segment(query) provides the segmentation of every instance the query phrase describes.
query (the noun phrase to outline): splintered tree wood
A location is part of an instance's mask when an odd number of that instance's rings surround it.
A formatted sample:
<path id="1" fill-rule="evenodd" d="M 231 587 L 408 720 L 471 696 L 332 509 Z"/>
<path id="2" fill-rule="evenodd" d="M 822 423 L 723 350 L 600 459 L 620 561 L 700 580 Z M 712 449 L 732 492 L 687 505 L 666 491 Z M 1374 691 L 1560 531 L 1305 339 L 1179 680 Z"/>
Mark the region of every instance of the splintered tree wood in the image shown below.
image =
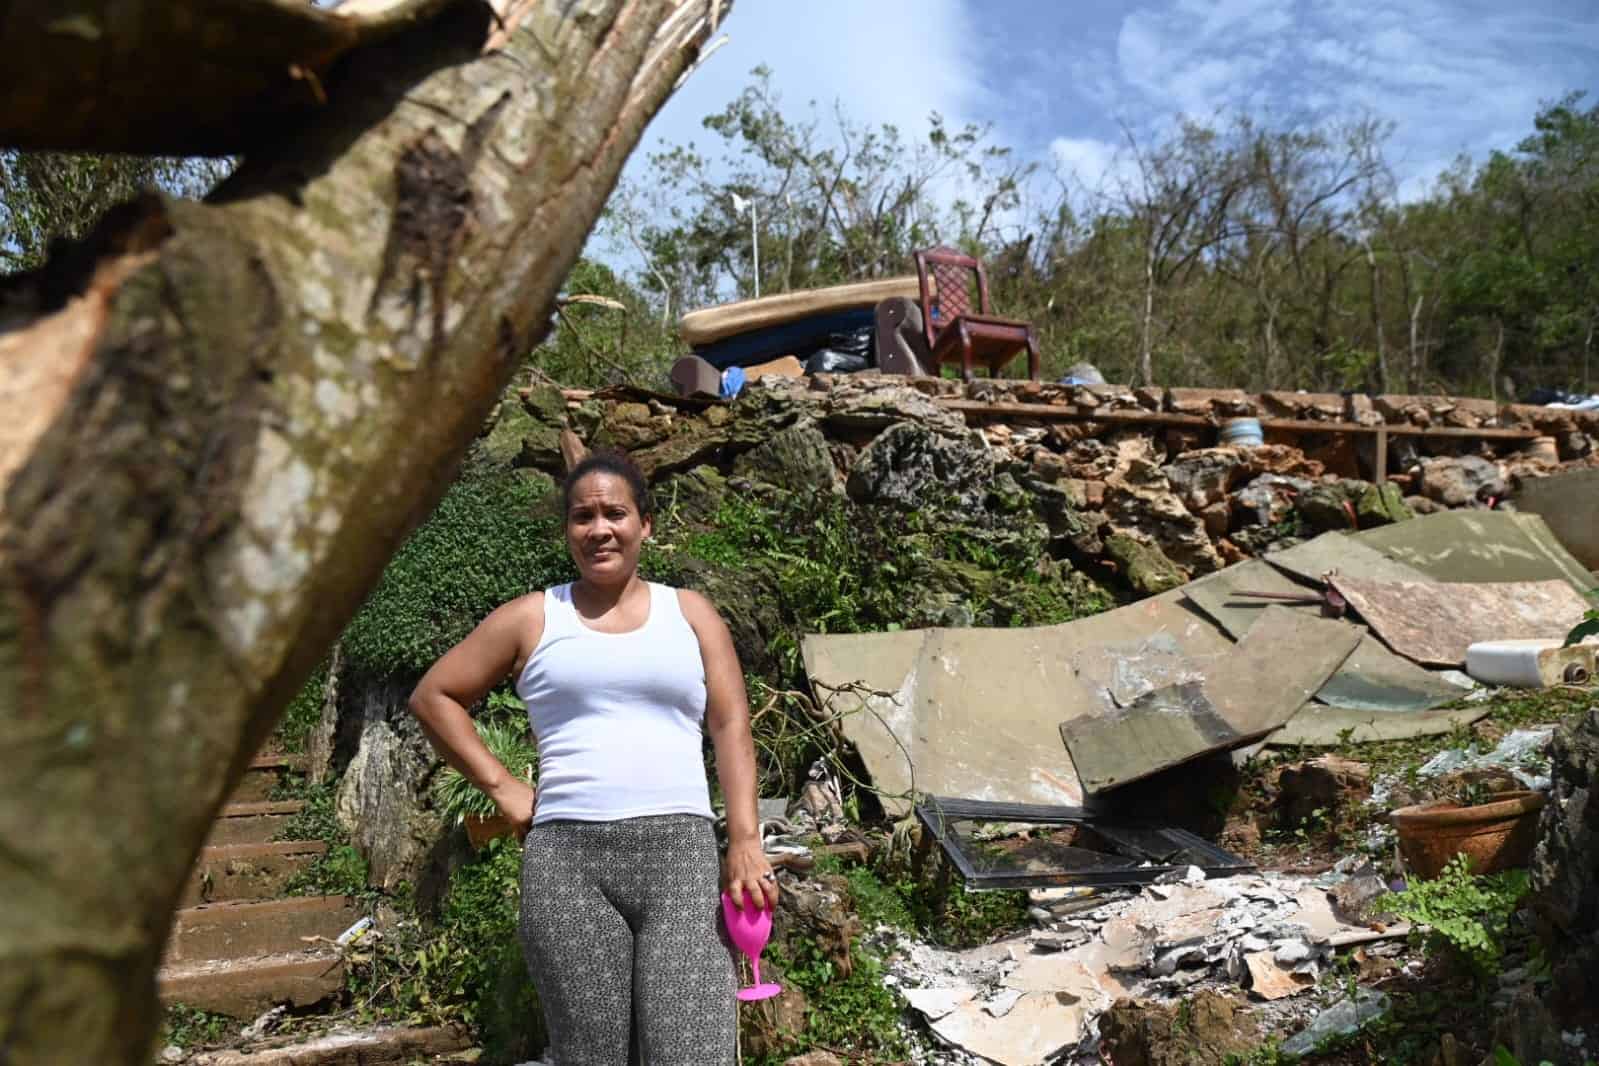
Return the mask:
<path id="1" fill-rule="evenodd" d="M 325 83 L 332 65 L 346 53 L 428 21 L 459 0 L 353 0 L 331 10 L 300 0 L 73 0 L 14 0 L 0 9 L 0 39 L 6 42 L 8 58 L 0 67 L 0 144 L 31 149 L 137 152 L 147 154 L 230 154 L 254 146 L 267 122 L 304 119 L 330 104 Z"/>
<path id="2" fill-rule="evenodd" d="M 1126 706 L 1098 715 L 1074 718 L 1060 724 L 1060 732 L 1086 792 L 1098 793 L 1141 779 L 1207 753 L 1239 747 L 1258 740 L 1291 719 L 1338 668 L 1360 642 L 1363 631 L 1347 623 L 1313 617 L 1279 606 L 1269 606 L 1231 653 L 1209 663 L 1203 681 L 1186 681 L 1144 693 Z"/>
<path id="3" fill-rule="evenodd" d="M 1565 580 L 1490 583 L 1380 582 L 1334 576 L 1331 583 L 1350 605 L 1394 651 L 1424 665 L 1463 667 L 1470 644 L 1489 640 L 1543 638 L 1563 639 L 1582 618 L 1587 606 L 1582 596 Z"/>
<path id="4" fill-rule="evenodd" d="M 395 548 L 436 502 L 506 383 L 546 330 L 557 291 L 644 126 L 695 60 L 714 23 L 714 0 L 589 0 L 500 6 L 522 17 L 497 21 L 489 5 L 459 0 L 425 22 L 351 49 L 319 81 L 328 103 L 271 148 L 256 153 L 204 204 L 149 198 L 110 214 L 81 245 L 57 251 L 39 272 L 4 279 L 7 330 L 0 334 L 0 794 L 0 1060 L 142 1065 L 157 1025 L 154 972 L 188 871 L 214 817 L 280 713 L 372 587 Z M 96 38 L 110 55 L 148 43 L 152 4 L 22 2 L 0 7 L 9 58 L 3 77 L 57 54 L 28 55 L 21 29 Z M 6 82 L 7 115 L 33 107 L 26 80 Z M 91 111 L 122 106 L 88 83 L 81 105 Z M 241 1 L 165 4 L 174 11 L 234 10 Z M 162 62 L 182 62 L 161 40 Z"/>

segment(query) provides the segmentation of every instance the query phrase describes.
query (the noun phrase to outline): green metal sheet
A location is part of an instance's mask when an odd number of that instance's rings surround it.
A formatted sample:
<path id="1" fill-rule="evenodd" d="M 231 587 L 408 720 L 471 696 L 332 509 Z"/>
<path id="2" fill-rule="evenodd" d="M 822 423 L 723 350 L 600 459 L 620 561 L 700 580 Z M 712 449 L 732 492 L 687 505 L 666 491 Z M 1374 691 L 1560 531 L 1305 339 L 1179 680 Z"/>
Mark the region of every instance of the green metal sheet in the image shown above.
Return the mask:
<path id="1" fill-rule="evenodd" d="M 1594 576 L 1563 547 L 1538 515 L 1505 511 L 1460 510 L 1429 515 L 1352 535 L 1357 541 L 1422 572 L 1427 577 L 1438 581 L 1480 583 L 1493 582 L 1524 582 L 1562 578 L 1584 593 L 1596 587 Z"/>
<path id="2" fill-rule="evenodd" d="M 1358 647 L 1315 696 L 1320 703 L 1357 711 L 1391 712 L 1430 709 L 1462 696 L 1463 689 L 1391 651 L 1364 627 L 1349 621 L 1363 633 Z M 1261 560 L 1249 560 L 1187 584 L 1182 590 L 1184 596 L 1237 640 L 1242 638 L 1270 602 L 1239 596 L 1238 591 L 1262 591 L 1287 594 L 1315 594 L 1316 590 Z M 1346 543 L 1299 556 L 1291 562 L 1313 574 L 1335 568 L 1342 574 L 1365 573 L 1364 566 L 1373 556 L 1381 565 L 1375 568 L 1384 573 L 1414 573 L 1365 548 L 1345 539 Z M 1309 604 L 1288 609 L 1319 616 L 1320 606 Z M 1317 543 L 1313 541 L 1299 547 L 1306 548 Z"/>
<path id="3" fill-rule="evenodd" d="M 1304 708 L 1281 729 L 1267 738 L 1266 746 L 1277 747 L 1308 746 L 1331 747 L 1346 742 L 1367 743 L 1445 734 L 1460 726 L 1468 725 L 1484 717 L 1490 711 L 1487 703 L 1459 709 L 1439 709 L 1410 712 L 1391 712 L 1350 709 L 1313 704 Z"/>
<path id="4" fill-rule="evenodd" d="M 1084 716 L 1061 722 L 1060 731 L 1085 792 L 1091 795 L 1130 783 L 1211 752 L 1240 747 L 1257 740 L 1291 720 L 1358 644 L 1361 634 L 1346 624 L 1271 605 L 1257 619 L 1247 635 L 1229 653 L 1211 662 L 1201 679 L 1185 680 L 1142 694 L 1131 703 L 1102 714 Z"/>
<path id="5" fill-rule="evenodd" d="M 1350 534 L 1334 531 L 1326 533 L 1288 549 L 1270 553 L 1264 557 L 1267 562 L 1293 576 L 1320 585 L 1324 574 L 1335 572 L 1372 580 L 1394 581 L 1425 580 L 1427 575 L 1404 563 L 1391 558 Z"/>

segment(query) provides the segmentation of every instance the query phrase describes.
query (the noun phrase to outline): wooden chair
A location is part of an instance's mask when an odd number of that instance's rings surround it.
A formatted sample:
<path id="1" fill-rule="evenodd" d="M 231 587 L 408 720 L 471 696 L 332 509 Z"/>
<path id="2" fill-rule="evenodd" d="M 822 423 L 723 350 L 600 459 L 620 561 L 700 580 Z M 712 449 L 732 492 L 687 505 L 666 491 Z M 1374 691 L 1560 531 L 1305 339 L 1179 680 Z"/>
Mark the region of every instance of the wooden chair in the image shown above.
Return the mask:
<path id="1" fill-rule="evenodd" d="M 991 377 L 1024 349 L 1028 355 L 1028 375 L 1031 380 L 1039 380 L 1040 358 L 1035 331 L 1029 322 L 994 316 L 990 305 L 986 274 L 981 261 L 943 247 L 915 252 L 926 340 L 934 368 L 947 363 L 960 363 L 962 379 L 971 380 L 975 363 L 986 365 Z"/>

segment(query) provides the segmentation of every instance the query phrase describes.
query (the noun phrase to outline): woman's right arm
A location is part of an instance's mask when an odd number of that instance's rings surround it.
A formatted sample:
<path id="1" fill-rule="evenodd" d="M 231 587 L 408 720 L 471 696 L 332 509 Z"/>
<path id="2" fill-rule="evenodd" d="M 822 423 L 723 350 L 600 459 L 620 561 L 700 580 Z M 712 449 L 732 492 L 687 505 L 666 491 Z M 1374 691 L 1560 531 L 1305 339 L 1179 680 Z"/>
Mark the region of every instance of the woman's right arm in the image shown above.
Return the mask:
<path id="1" fill-rule="evenodd" d="M 527 651 L 535 648 L 543 628 L 543 593 L 535 593 L 499 607 L 428 670 L 411 694 L 408 705 L 437 753 L 491 799 L 520 834 L 525 834 L 531 822 L 535 797 L 530 784 L 510 773 L 484 745 L 466 711 L 512 671 Z"/>

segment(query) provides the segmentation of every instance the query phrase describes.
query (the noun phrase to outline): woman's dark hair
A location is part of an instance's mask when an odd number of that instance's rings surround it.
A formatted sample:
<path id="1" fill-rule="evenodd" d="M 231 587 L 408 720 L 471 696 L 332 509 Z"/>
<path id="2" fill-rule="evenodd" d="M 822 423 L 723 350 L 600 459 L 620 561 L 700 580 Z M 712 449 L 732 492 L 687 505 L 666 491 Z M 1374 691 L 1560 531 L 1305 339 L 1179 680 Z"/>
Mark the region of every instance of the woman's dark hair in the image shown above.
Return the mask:
<path id="1" fill-rule="evenodd" d="M 645 476 L 635 462 L 623 452 L 615 449 L 601 449 L 592 452 L 584 458 L 568 473 L 561 486 L 562 515 L 569 513 L 572 490 L 588 475 L 598 473 L 607 474 L 622 479 L 628 486 L 641 519 L 653 516 L 653 502 Z"/>

